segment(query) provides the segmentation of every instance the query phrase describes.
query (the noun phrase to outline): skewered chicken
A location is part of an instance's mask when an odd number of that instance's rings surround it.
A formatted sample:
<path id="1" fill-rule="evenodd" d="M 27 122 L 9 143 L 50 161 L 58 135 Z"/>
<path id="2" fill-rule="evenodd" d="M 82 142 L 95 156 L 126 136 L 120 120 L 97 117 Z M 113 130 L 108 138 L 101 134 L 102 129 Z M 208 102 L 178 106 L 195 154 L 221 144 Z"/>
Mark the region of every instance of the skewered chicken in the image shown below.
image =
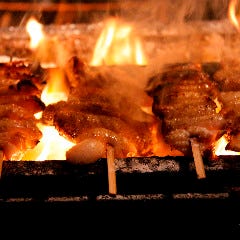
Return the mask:
<path id="1" fill-rule="evenodd" d="M 0 64 L 0 141 L 0 148 L 4 155 L 4 159 L 20 159 L 25 150 L 32 148 L 37 144 L 42 135 L 36 125 L 36 121 L 34 114 L 44 109 L 45 105 L 39 98 L 41 92 L 42 80 L 36 73 L 31 73 L 31 66 L 25 66 L 23 62 L 11 62 L 9 63 L 4 63 Z"/>
<path id="2" fill-rule="evenodd" d="M 43 122 L 55 126 L 59 133 L 77 144 L 74 148 L 76 150 L 70 150 L 67 154 L 67 159 L 72 158 L 76 158 L 70 154 L 75 153 L 79 150 L 78 156 L 79 162 L 84 148 L 88 151 L 91 146 L 95 145 L 95 149 L 92 147 L 92 151 L 100 151 L 92 155 L 99 157 L 106 157 L 106 145 L 110 145 L 114 147 L 115 156 L 120 158 L 130 156 L 134 156 L 139 155 L 143 156 L 151 153 L 151 128 L 153 123 L 156 119 L 151 115 L 146 113 L 141 110 L 141 106 L 137 105 L 128 95 L 122 94 L 122 88 L 126 92 L 132 89 L 127 85 L 123 86 L 120 80 L 104 73 L 104 71 L 99 72 L 97 68 L 87 68 L 78 58 L 72 58 L 66 71 L 71 87 L 69 98 L 67 102 L 59 102 L 55 104 L 48 105 L 44 111 L 42 118 Z M 145 98 L 149 98 L 146 94 Z"/>
<path id="3" fill-rule="evenodd" d="M 230 60 L 220 64 L 219 68 L 217 70 L 213 75 L 214 82 L 217 82 L 221 92 L 220 91 L 222 101 L 225 106 L 232 110 L 234 117 L 234 119 L 232 123 L 232 127 L 229 129 L 228 136 L 229 143 L 227 145 L 225 149 L 239 152 L 240 150 L 240 113 L 240 84 L 239 80 L 240 76 L 240 65 L 239 61 L 235 60 Z"/>
<path id="4" fill-rule="evenodd" d="M 229 126 L 231 126 L 233 117 L 228 116 L 234 116 L 232 111 L 226 107 L 225 107 L 217 84 L 210 79 L 209 75 L 204 72 L 200 64 L 177 64 L 166 67 L 166 68 L 163 72 L 158 74 L 150 79 L 146 91 L 154 99 L 152 108 L 155 115 L 158 116 L 162 123 L 160 131 L 161 131 L 166 142 L 174 148 L 180 151 L 187 156 L 192 156 L 191 139 L 195 139 L 198 141 L 200 148 L 201 155 L 208 155 L 212 152 L 213 144 L 224 132 L 228 131 Z"/>

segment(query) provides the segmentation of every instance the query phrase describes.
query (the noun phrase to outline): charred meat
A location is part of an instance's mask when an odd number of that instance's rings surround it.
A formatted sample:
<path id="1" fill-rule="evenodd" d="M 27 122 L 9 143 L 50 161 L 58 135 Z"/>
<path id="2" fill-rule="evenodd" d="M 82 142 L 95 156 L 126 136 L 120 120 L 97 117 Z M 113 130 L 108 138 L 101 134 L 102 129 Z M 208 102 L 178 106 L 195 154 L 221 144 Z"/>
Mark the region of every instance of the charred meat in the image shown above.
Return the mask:
<path id="1" fill-rule="evenodd" d="M 36 121 L 34 114 L 43 110 L 45 107 L 44 103 L 40 99 L 41 87 L 42 85 L 40 76 L 37 75 L 31 72 L 31 67 L 25 66 L 23 62 L 12 62 L 8 63 L 0 63 L 0 114 L 1 118 L 0 123 L 0 148 L 4 155 L 4 159 L 20 159 L 25 150 L 32 148 L 37 144 L 42 135 L 36 125 Z"/>
<path id="2" fill-rule="evenodd" d="M 54 125 L 63 136 L 79 145 L 79 149 L 83 149 L 81 142 L 86 143 L 86 149 L 88 149 L 92 140 L 95 141 L 93 145 L 98 146 L 102 149 L 102 146 L 110 145 L 114 147 L 116 157 L 123 157 L 150 154 L 151 132 L 152 123 L 156 120 L 153 116 L 142 111 L 140 106 L 127 95 L 121 93 L 120 89 L 124 88 L 126 92 L 132 90 L 127 85 L 123 87 L 122 82 L 112 76 L 105 75 L 103 70 L 101 74 L 98 68 L 87 68 L 79 59 L 75 58 L 70 60 L 70 65 L 67 69 L 67 74 L 71 88 L 70 94 L 67 102 L 59 102 L 55 104 L 48 105 L 44 111 L 42 119 L 45 124 Z M 95 143 L 96 139 L 100 143 Z"/>
<path id="3" fill-rule="evenodd" d="M 179 64 L 168 66 L 161 73 L 156 75 L 150 79 L 146 90 L 149 95 L 153 97 L 153 104 L 152 108 L 153 112 L 161 121 L 161 131 L 166 142 L 174 148 L 180 151 L 187 156 L 192 156 L 192 150 L 190 140 L 192 137 L 198 141 L 202 155 L 209 155 L 212 151 L 213 143 L 228 130 L 229 126 L 232 124 L 228 117 L 232 112 L 227 107 L 225 108 L 222 102 L 222 97 L 217 83 L 211 80 L 209 75 L 204 72 L 200 64 L 190 64 Z"/>
<path id="4" fill-rule="evenodd" d="M 232 123 L 232 127 L 229 130 L 228 134 L 229 142 L 225 149 L 240 152 L 240 124 L 240 80 L 239 82 L 240 76 L 240 66 L 239 61 L 235 60 L 230 60 L 220 64 L 220 68 L 214 73 L 213 78 L 218 85 L 220 89 L 221 98 L 224 105 L 232 111 L 234 116 L 234 119 Z"/>

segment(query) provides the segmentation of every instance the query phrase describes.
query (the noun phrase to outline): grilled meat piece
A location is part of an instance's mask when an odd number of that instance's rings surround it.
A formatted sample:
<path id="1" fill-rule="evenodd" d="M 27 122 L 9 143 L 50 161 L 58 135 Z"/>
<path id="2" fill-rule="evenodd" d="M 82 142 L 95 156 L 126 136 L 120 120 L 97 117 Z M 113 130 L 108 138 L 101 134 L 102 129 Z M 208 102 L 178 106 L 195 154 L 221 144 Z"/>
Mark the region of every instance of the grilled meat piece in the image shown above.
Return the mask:
<path id="1" fill-rule="evenodd" d="M 43 113 L 42 119 L 43 123 L 52 124 L 57 128 L 59 132 L 70 140 L 78 144 L 87 139 L 96 139 L 105 145 L 108 144 L 114 146 L 116 157 L 126 157 L 130 155 L 146 155 L 153 152 L 150 148 L 152 136 L 151 135 L 151 128 L 153 123 L 156 119 L 153 116 L 142 111 L 141 106 L 136 103 L 130 96 L 122 93 L 122 88 L 126 92 L 131 92 L 132 88 L 127 85 L 123 86 L 121 80 L 109 75 L 104 75 L 103 71 L 96 68 L 87 68 L 82 64 L 78 63 L 78 59 L 70 59 L 71 67 L 67 69 L 67 73 L 71 87 L 68 102 L 60 102 L 53 104 L 47 106 Z M 87 144 L 86 149 L 90 145 L 88 140 Z M 98 147 L 103 145 L 97 142 Z M 79 145 L 82 150 L 82 145 Z M 148 95 L 146 97 L 150 99 Z"/>
<path id="2" fill-rule="evenodd" d="M 227 129 L 231 122 L 227 120 L 227 116 L 232 113 L 223 107 L 220 112 L 216 106 L 221 103 L 221 96 L 217 86 L 202 69 L 201 65 L 193 64 L 177 64 L 175 65 L 167 66 L 163 72 L 150 79 L 146 91 L 154 99 L 152 108 L 153 112 L 162 122 L 160 131 L 162 132 L 165 140 L 169 145 L 178 150 L 187 156 L 192 156 L 192 151 L 190 141 L 191 138 L 195 138 L 199 143 L 201 153 L 205 156 L 208 152 L 212 152 L 212 145 Z"/>
<path id="3" fill-rule="evenodd" d="M 230 60 L 220 64 L 220 68 L 214 73 L 213 78 L 215 82 L 219 85 L 221 97 L 223 104 L 227 107 L 232 111 L 234 116 L 232 126 L 229 130 L 228 134 L 228 138 L 229 142 L 226 147 L 227 150 L 240 151 L 240 141 L 238 141 L 240 137 L 240 83 L 239 78 L 240 80 L 240 62 L 237 60 Z"/>
<path id="4" fill-rule="evenodd" d="M 18 95 L 1 95 L 0 93 L 0 105 L 5 106 L 3 105 L 14 104 L 21 107 L 26 109 L 32 113 L 33 114 L 42 111 L 45 107 L 44 103 L 36 96 Z"/>
<path id="5" fill-rule="evenodd" d="M 240 65 L 239 61 L 233 60 L 226 61 L 223 62 L 225 63 L 220 63 L 220 66 L 218 70 L 214 73 L 213 77 L 214 81 L 218 84 L 219 87 L 221 92 L 239 91 L 240 89 L 240 85 L 239 81 L 240 75 Z"/>
<path id="6" fill-rule="evenodd" d="M 37 127 L 37 121 L 34 116 L 35 113 L 42 111 L 45 107 L 44 103 L 39 99 L 43 86 L 42 80 L 39 75 L 33 73 L 30 66 L 25 66 L 23 62 L 11 62 L 9 63 L 1 63 L 0 66 L 0 139 L 0 150 L 3 151 L 5 159 L 14 160 L 20 160 L 25 150 L 32 148 L 37 144 L 42 135 L 41 131 Z"/>
<path id="7" fill-rule="evenodd" d="M 34 120 L 33 119 L 13 120 L 8 118 L 4 118 L 0 120 L 0 140 L 1 144 L 0 147 L 4 152 L 5 155 L 7 159 L 18 159 L 25 150 L 33 148 L 38 142 L 42 135 L 42 134 L 37 127 Z M 14 147 L 10 149 L 9 145 L 13 145 Z"/>
<path id="8" fill-rule="evenodd" d="M 40 109 L 38 105 L 36 108 L 29 108 L 18 105 L 15 103 L 8 103 L 4 104 L 0 104 L 0 118 L 7 118 L 15 120 L 32 119 L 32 121 L 36 121 L 33 119 L 35 119 L 33 114 L 34 114 L 40 111 L 41 107 Z"/>
<path id="9" fill-rule="evenodd" d="M 231 132 L 231 134 L 227 135 L 228 137 L 228 142 L 225 148 L 227 149 L 225 150 L 232 150 L 230 151 L 240 152 L 240 132 L 238 131 L 239 132 L 233 131 L 235 132 Z"/>
<path id="10" fill-rule="evenodd" d="M 45 119 L 45 115 L 52 115 L 53 120 L 53 124 L 59 132 L 63 135 L 68 139 L 76 143 L 80 142 L 87 138 L 91 138 L 106 139 L 106 135 L 112 136 L 111 138 L 116 140 L 113 145 L 117 146 L 118 141 L 118 147 L 122 147 L 124 141 L 124 151 L 128 151 L 132 143 L 137 144 L 138 148 L 143 150 L 146 149 L 150 136 L 148 136 L 148 140 L 145 135 L 148 135 L 144 132 L 149 132 L 150 124 L 148 123 L 143 123 L 135 121 L 130 125 L 129 121 L 125 121 L 121 118 L 105 114 L 105 113 L 94 112 L 94 107 L 92 112 L 85 112 L 81 109 L 77 109 L 77 107 L 75 104 L 75 110 L 71 110 L 71 103 L 58 103 L 57 106 L 58 108 L 54 108 L 54 105 L 49 105 L 43 113 L 43 119 Z M 96 129 L 106 129 L 103 131 L 99 131 Z M 124 157 L 121 153 L 119 157 Z M 62 110 L 57 110 L 59 107 Z M 49 112 L 51 108 L 51 113 Z M 91 106 L 88 107 L 91 109 Z"/>
<path id="11" fill-rule="evenodd" d="M 34 95 L 39 97 L 46 82 L 45 81 L 44 73 L 43 69 L 42 69 L 37 72 L 33 72 L 30 64 L 28 66 L 22 61 L 16 61 L 14 62 L 4 63 L 0 63 L 0 93 L 5 91 L 5 90 L 13 92 L 14 90 L 28 95 Z"/>

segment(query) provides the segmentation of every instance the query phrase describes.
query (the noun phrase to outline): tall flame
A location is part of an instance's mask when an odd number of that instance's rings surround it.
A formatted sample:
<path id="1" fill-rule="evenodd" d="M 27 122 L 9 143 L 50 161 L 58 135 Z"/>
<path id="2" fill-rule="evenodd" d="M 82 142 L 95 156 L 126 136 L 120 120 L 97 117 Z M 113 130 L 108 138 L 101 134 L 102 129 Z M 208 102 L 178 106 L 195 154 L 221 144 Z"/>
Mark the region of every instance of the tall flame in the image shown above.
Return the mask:
<path id="1" fill-rule="evenodd" d="M 140 65 L 146 65 L 147 61 L 143 51 L 140 39 L 134 35 L 132 26 L 128 24 L 124 24 L 117 20 L 113 18 L 113 19 L 108 20 L 105 27 L 102 31 L 98 40 L 96 44 L 92 60 L 91 59 L 90 65 L 94 66 L 107 65 L 135 64 Z"/>
<path id="2" fill-rule="evenodd" d="M 43 135 L 38 145 L 32 150 L 28 151 L 25 155 L 23 160 L 54 160 L 52 159 L 59 160 L 66 160 L 66 151 L 70 148 L 75 145 L 75 144 L 65 139 L 64 137 L 60 136 L 58 131 L 52 126 L 46 126 L 42 124 L 38 124 L 38 126 L 41 131 Z M 55 69 L 50 69 L 49 78 L 47 84 L 42 93 L 41 100 L 47 105 L 61 101 L 67 101 L 68 95 L 68 87 L 66 84 L 64 76 L 62 71 Z"/>
<path id="3" fill-rule="evenodd" d="M 40 42 L 44 39 L 44 35 L 42 27 L 42 23 L 41 25 L 36 19 L 32 17 L 33 18 L 30 18 L 26 25 L 26 30 L 30 37 L 30 46 L 28 46 L 32 49 L 36 49 L 39 46 Z"/>
<path id="4" fill-rule="evenodd" d="M 38 124 L 38 127 L 41 131 L 43 135 L 38 144 L 35 148 L 26 152 L 22 159 L 23 160 L 36 160 L 40 161 L 45 160 L 66 160 L 66 151 L 70 148 L 75 145 L 75 144 L 65 139 L 64 137 L 60 136 L 58 131 L 52 126 L 46 126 L 42 124 Z M 60 101 L 66 101 L 68 94 L 68 89 L 60 72 L 55 69 L 51 71 L 49 80 L 46 86 L 43 91 L 41 98 L 46 105 Z"/>
<path id="5" fill-rule="evenodd" d="M 238 2 L 238 0 L 230 0 L 229 6 L 228 9 L 228 16 L 231 22 L 238 31 L 240 30 L 239 21 L 236 15 L 236 9 Z"/>
<path id="6" fill-rule="evenodd" d="M 66 158 L 65 154 L 68 149 L 75 145 L 75 144 L 65 139 L 64 137 L 60 136 L 58 131 L 52 126 L 46 126 L 42 124 L 38 124 L 38 127 L 41 131 L 43 135 L 38 144 L 35 148 L 27 151 L 21 160 L 54 160 L 65 160 Z M 41 99 L 45 104 L 46 106 L 50 104 L 55 103 L 59 101 L 67 101 L 69 91 L 69 87 L 65 79 L 65 76 L 63 70 L 56 68 L 49 68 L 48 71 L 48 76 L 47 83 L 45 87 L 42 92 Z M 32 19 L 28 21 L 26 29 L 30 35 L 31 41 L 30 47 L 35 50 L 44 39 L 44 35 L 42 31 L 42 26 L 36 20 Z M 37 118 L 41 118 L 41 113 L 34 116 Z"/>
<path id="7" fill-rule="evenodd" d="M 67 101 L 68 97 L 69 88 L 66 82 L 64 73 L 61 69 L 53 68 L 54 69 L 49 69 L 49 78 L 48 78 L 46 87 L 43 89 L 41 97 L 41 100 L 47 105 L 61 101 Z"/>

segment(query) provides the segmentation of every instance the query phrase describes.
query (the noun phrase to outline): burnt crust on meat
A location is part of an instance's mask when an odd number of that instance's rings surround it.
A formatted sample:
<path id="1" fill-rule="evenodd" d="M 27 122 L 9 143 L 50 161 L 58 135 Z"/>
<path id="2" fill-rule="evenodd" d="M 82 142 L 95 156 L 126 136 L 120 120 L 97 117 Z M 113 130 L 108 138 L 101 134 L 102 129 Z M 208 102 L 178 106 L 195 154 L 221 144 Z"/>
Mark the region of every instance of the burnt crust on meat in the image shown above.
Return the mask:
<path id="1" fill-rule="evenodd" d="M 141 109 L 139 105 L 119 90 L 123 88 L 125 92 L 132 90 L 126 85 L 125 87 L 120 81 L 109 75 L 105 74 L 96 67 L 92 67 L 87 68 L 86 65 L 82 64 L 80 59 L 73 57 L 66 66 L 67 75 L 71 90 L 67 102 L 59 102 L 55 104 L 48 105 L 43 112 L 42 120 L 45 124 L 54 125 L 61 135 L 74 142 L 78 143 L 84 140 L 84 138 L 102 138 L 103 142 L 107 139 L 104 135 L 110 135 L 108 139 L 115 139 L 118 144 L 114 144 L 116 149 L 115 154 L 122 152 L 125 154 L 116 155 L 116 157 L 127 157 L 127 153 L 130 145 L 134 145 L 136 150 L 135 155 L 144 156 L 153 152 L 149 147 L 152 140 L 151 129 L 153 122 L 155 119 L 152 115 L 148 114 Z M 123 151 L 119 151 L 121 146 L 127 149 Z"/>
<path id="2" fill-rule="evenodd" d="M 160 73 L 150 78 L 147 86 L 146 91 L 153 99 L 152 112 L 162 121 L 161 130 L 166 142 L 174 148 L 180 151 L 185 155 L 192 156 L 192 151 L 190 141 L 191 138 L 196 138 L 198 141 L 202 155 L 212 152 L 213 144 L 223 133 L 227 131 L 230 124 L 227 117 L 232 114 L 222 105 L 220 91 L 216 82 L 212 81 L 210 77 L 202 68 L 202 64 L 185 63 L 187 64 L 177 64 L 168 66 Z M 218 113 L 216 101 L 218 101 L 222 107 Z"/>
<path id="3" fill-rule="evenodd" d="M 231 109 L 231 114 L 228 118 L 229 122 L 230 122 L 231 126 L 227 135 L 229 141 L 226 147 L 226 150 L 230 150 L 238 152 L 240 151 L 240 124 L 239 126 L 240 120 L 240 80 L 239 82 L 240 76 L 240 64 L 239 60 L 234 59 L 230 59 L 220 63 L 220 68 L 215 72 L 213 76 L 213 80 L 217 83 L 220 89 L 221 98 L 223 103 L 227 108 Z"/>
<path id="4" fill-rule="evenodd" d="M 37 121 L 34 116 L 34 114 L 44 110 L 45 104 L 41 101 L 40 96 L 44 85 L 41 74 L 39 75 L 32 71 L 31 66 L 27 66 L 23 61 L 14 61 L 16 62 L 0 63 L 0 137 L 0 148 L 4 155 L 4 159 L 11 160 L 20 160 L 25 151 L 36 146 L 42 136 L 41 132 L 37 126 Z"/>

